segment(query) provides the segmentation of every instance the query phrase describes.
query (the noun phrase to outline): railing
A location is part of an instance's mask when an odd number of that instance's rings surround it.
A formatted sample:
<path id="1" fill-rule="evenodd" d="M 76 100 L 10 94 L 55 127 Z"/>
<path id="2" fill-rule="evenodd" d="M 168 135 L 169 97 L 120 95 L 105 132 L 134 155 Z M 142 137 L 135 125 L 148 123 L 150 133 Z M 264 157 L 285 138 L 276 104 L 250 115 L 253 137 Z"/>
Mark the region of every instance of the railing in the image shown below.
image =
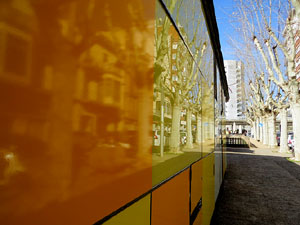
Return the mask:
<path id="1" fill-rule="evenodd" d="M 227 136 L 226 139 L 225 144 L 224 142 L 225 147 L 240 147 L 249 148 L 250 146 L 250 141 L 249 137 L 242 135 L 236 135 L 232 136 Z"/>

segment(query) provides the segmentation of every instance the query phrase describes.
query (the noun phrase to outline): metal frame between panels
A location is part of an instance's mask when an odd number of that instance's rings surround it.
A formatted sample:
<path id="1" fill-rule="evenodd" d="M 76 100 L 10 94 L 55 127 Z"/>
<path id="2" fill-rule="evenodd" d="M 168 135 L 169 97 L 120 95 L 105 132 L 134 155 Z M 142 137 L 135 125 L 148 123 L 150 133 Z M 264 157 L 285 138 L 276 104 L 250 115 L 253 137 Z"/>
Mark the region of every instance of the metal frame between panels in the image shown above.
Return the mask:
<path id="1" fill-rule="evenodd" d="M 213 1 L 202 0 L 198 0 L 202 2 L 203 12 L 208 29 L 209 34 L 213 49 L 215 55 L 219 70 L 220 74 L 220 79 L 226 101 L 227 103 L 229 100 L 229 96 L 227 79 L 226 77 L 224 63 L 219 37 L 219 33 L 215 15 Z M 215 37 L 213 38 L 210 37 Z"/>
<path id="2" fill-rule="evenodd" d="M 229 101 L 229 96 L 227 78 L 226 78 L 224 65 L 219 38 L 219 34 L 216 20 L 215 15 L 213 3 L 212 1 L 200 0 L 199 1 L 203 4 L 201 4 L 203 8 L 203 12 L 207 26 L 209 34 L 210 39 L 212 44 L 213 51 L 217 61 L 220 72 L 220 78 L 224 93 L 226 100 L 226 102 Z M 186 47 L 190 55 L 197 66 L 197 68 L 202 76 L 205 78 L 205 77 L 202 73 L 201 69 L 194 57 L 194 56 L 182 35 L 176 24 L 163 0 L 158 0 L 169 19 Z M 214 37 L 213 39 L 210 37 Z"/>

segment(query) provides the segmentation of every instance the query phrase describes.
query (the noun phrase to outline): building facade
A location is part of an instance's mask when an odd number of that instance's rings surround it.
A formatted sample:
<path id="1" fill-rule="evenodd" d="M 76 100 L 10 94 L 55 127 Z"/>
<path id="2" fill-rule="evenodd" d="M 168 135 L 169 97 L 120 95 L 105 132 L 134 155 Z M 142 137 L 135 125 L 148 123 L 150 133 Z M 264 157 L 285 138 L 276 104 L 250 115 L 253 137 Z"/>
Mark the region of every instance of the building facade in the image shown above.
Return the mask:
<path id="1" fill-rule="evenodd" d="M 227 78 L 229 90 L 230 100 L 226 103 L 225 104 L 225 111 L 226 119 L 229 120 L 238 120 L 245 119 L 245 113 L 244 115 L 245 107 L 245 97 L 244 70 L 244 66 L 242 62 L 241 61 L 229 60 L 225 60 L 224 63 Z"/>

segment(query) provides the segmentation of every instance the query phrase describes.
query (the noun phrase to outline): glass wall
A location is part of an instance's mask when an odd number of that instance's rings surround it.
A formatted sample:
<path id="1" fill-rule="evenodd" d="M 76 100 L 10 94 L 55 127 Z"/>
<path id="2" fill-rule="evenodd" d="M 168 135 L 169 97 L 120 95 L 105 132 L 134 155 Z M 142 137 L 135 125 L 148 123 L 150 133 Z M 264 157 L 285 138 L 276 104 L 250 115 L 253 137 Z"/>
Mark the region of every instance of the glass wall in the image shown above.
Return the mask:
<path id="1" fill-rule="evenodd" d="M 163 1 L 149 0 L 7 0 L 0 3 L 0 186 L 0 224 L 95 224 L 123 224 L 138 225 L 151 223 L 162 224 L 188 224 L 193 221 L 210 220 L 213 207 L 215 170 L 213 166 L 215 162 L 214 147 L 220 142 L 219 131 L 220 99 L 214 100 L 214 81 L 218 80 L 217 95 L 222 94 L 218 76 L 215 70 L 213 51 L 200 0 L 167 0 Z M 210 213 L 201 214 L 202 198 L 204 209 Z M 166 15 L 169 10 L 171 18 Z"/>
<path id="2" fill-rule="evenodd" d="M 153 185 L 157 184 L 164 179 L 204 156 L 214 150 L 214 67 L 213 52 L 202 9 L 200 1 L 188 0 L 190 1 L 182 1 L 171 0 L 163 2 L 170 13 L 174 23 L 169 18 L 159 2 L 157 2 L 156 10 L 155 33 L 155 50 L 154 76 L 153 121 Z M 165 170 L 166 166 L 170 169 Z"/>
<path id="3" fill-rule="evenodd" d="M 114 0 L 62 0 L 58 1 L 48 0 L 37 1 L 31 0 L 1 0 L 0 23 L 0 164 L 0 224 L 92 224 L 148 190 L 152 187 L 152 171 L 151 136 L 152 121 L 154 24 L 155 1 L 135 0 L 124 1 Z"/>

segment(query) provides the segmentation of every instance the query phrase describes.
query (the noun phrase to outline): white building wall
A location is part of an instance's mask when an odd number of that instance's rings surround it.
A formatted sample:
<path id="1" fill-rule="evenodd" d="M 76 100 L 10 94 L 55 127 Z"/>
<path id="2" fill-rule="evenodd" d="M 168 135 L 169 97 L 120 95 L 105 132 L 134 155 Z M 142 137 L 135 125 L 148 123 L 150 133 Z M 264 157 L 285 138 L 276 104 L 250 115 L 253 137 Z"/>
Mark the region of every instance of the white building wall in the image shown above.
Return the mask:
<path id="1" fill-rule="evenodd" d="M 227 120 L 233 120 L 244 119 L 245 101 L 245 96 L 244 75 L 244 67 L 241 61 L 231 60 L 225 60 L 224 63 L 227 79 L 229 90 L 230 99 L 225 105 L 225 115 Z"/>

